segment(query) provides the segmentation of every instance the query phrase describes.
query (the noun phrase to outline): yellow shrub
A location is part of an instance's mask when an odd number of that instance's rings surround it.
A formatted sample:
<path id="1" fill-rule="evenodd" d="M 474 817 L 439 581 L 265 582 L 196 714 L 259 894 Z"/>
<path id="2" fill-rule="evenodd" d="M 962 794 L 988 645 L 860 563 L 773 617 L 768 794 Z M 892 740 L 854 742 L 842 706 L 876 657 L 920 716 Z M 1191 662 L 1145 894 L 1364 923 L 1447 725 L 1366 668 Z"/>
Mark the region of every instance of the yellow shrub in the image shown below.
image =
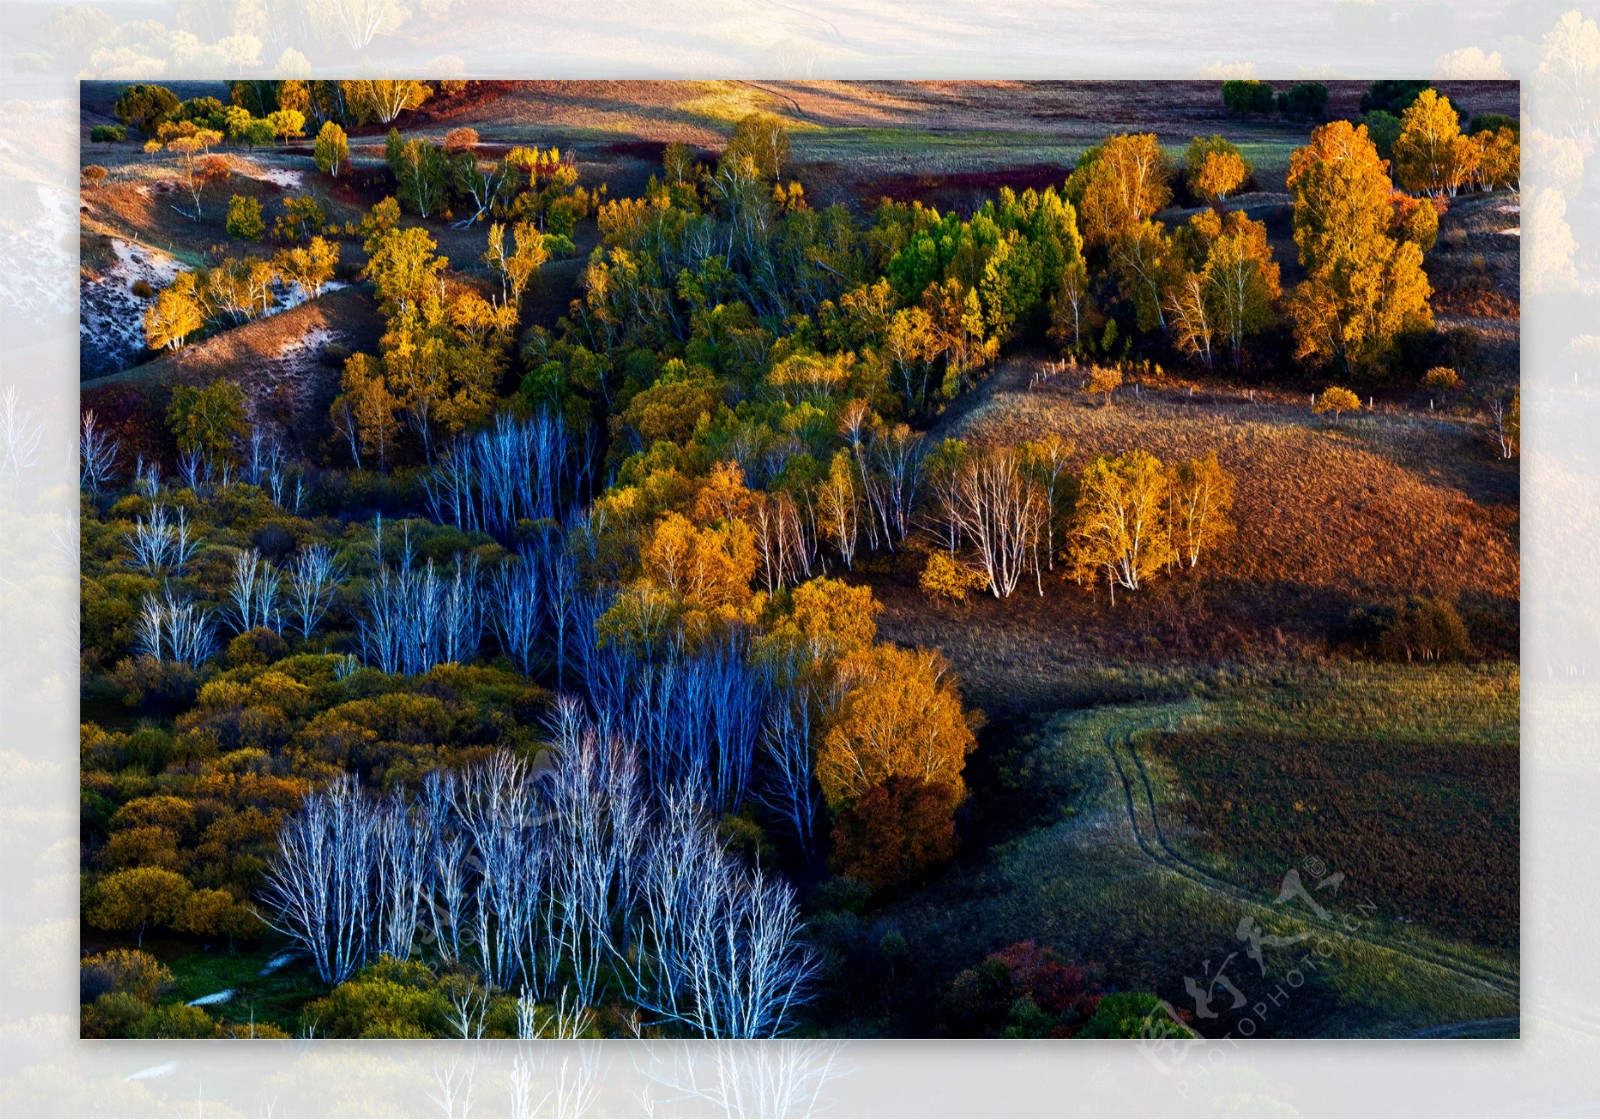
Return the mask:
<path id="1" fill-rule="evenodd" d="M 919 587 L 930 596 L 963 602 L 969 591 L 983 589 L 987 584 L 987 578 L 983 573 L 972 570 L 956 562 L 947 552 L 935 549 L 930 555 L 919 578 Z"/>

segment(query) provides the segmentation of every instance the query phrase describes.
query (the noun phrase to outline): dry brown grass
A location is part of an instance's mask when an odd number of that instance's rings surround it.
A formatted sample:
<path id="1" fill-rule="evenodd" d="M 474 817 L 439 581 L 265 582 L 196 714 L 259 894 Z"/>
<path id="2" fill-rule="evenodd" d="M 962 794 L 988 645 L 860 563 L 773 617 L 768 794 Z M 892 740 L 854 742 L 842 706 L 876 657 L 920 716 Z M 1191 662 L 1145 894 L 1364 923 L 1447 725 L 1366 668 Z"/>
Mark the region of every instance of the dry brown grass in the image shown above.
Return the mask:
<path id="1" fill-rule="evenodd" d="M 1472 368 L 1463 370 L 1469 390 L 1481 398 L 1508 395 L 1520 382 L 1520 216 L 1517 197 L 1512 191 L 1454 199 L 1442 219 L 1439 242 L 1427 256 L 1426 268 L 1435 290 L 1432 303 L 1438 330 L 1468 329 L 1477 338 L 1478 352 Z"/>
<path id="2" fill-rule="evenodd" d="M 1312 417 L 1308 407 L 1258 395 L 1257 402 L 1229 401 L 1208 393 L 1193 404 L 1182 393 L 1148 392 L 1136 398 L 1124 388 L 1109 408 L 1093 406 L 1061 388 L 1025 392 L 999 392 L 961 424 L 964 435 L 979 442 L 1012 442 L 1057 433 L 1076 444 L 1081 461 L 1101 452 L 1140 447 L 1165 460 L 1192 458 L 1214 449 L 1238 479 L 1235 516 L 1240 529 L 1215 559 L 1214 572 L 1251 582 L 1292 581 L 1376 593 L 1402 588 L 1515 595 L 1517 583 L 1515 527 L 1516 476 L 1472 449 L 1473 434 L 1457 423 L 1389 413 L 1331 423 Z"/>
<path id="3" fill-rule="evenodd" d="M 870 577 L 886 607 L 880 630 L 892 640 L 942 647 L 956 665 L 969 695 L 978 704 L 1006 710 L 1071 702 L 1086 690 L 1096 665 L 1109 658 L 1163 664 L 1326 653 L 1332 634 L 1354 606 L 1427 593 L 1491 609 L 1514 631 L 1519 579 L 1517 470 L 1491 458 L 1472 424 L 1391 411 L 1334 423 L 1311 416 L 1307 399 L 1215 388 L 1189 396 L 1181 390 L 1120 390 L 1109 409 L 1088 403 L 1071 386 L 1027 389 L 1032 362 L 1018 359 L 1003 366 L 934 432 L 980 443 L 1012 443 L 1056 433 L 1076 446 L 1075 466 L 1100 453 L 1141 447 L 1168 462 L 1215 452 L 1237 479 L 1233 535 L 1194 572 L 1165 577 L 1111 608 L 1103 591 L 1047 578 L 1042 598 L 1030 584 L 1004 603 L 985 596 L 964 607 L 930 603 L 901 564 Z"/>

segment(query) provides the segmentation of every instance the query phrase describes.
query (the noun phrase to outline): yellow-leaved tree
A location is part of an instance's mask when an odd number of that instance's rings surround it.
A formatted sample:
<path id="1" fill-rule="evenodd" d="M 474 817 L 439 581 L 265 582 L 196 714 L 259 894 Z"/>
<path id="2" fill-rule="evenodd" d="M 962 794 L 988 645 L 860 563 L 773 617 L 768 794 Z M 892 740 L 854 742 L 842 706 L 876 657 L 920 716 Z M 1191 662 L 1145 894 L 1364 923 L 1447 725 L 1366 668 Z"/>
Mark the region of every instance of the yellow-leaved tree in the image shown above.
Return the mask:
<path id="1" fill-rule="evenodd" d="M 432 95 L 433 89 L 423 82 L 409 79 L 364 79 L 341 81 L 341 85 L 345 101 L 351 113 L 360 121 L 388 124 L 394 121 L 401 113 L 418 107 Z"/>
<path id="2" fill-rule="evenodd" d="M 1294 153 L 1287 182 L 1294 201 L 1294 236 L 1307 274 L 1290 300 L 1298 358 L 1332 363 L 1337 368 L 1366 372 L 1388 358 L 1399 335 L 1432 327 L 1431 288 L 1422 266 L 1423 251 L 1415 242 L 1394 236 L 1393 185 L 1364 126 L 1336 120 L 1314 130 L 1309 144 Z"/>
<path id="3" fill-rule="evenodd" d="M 950 787 L 958 801 L 964 794 L 963 767 L 976 742 L 947 663 L 937 651 L 901 649 L 887 644 L 853 651 L 841 660 L 837 673 L 839 699 L 817 753 L 817 778 L 827 804 L 836 810 L 851 805 L 869 789 L 897 777 Z"/>
<path id="4" fill-rule="evenodd" d="M 189 335 L 201 329 L 204 323 L 195 274 L 191 272 L 181 272 L 174 278 L 173 282 L 159 292 L 144 312 L 144 330 L 147 344 L 150 349 L 176 349 L 182 345 Z"/>
<path id="5" fill-rule="evenodd" d="M 1166 511 L 1167 476 L 1161 461 L 1147 452 L 1135 450 L 1118 455 L 1103 454 L 1089 463 L 1081 473 L 1069 560 L 1079 581 L 1105 579 L 1114 604 L 1117 586 L 1135 592 L 1146 578 L 1158 572 L 1168 561 L 1172 546 Z"/>
<path id="6" fill-rule="evenodd" d="M 341 392 L 330 408 L 330 417 L 337 433 L 346 440 L 353 462 L 359 471 L 362 467 L 364 453 L 375 457 L 380 470 L 386 469 L 399 426 L 397 416 L 401 404 L 385 385 L 380 360 L 370 355 L 358 353 L 347 359 L 341 380 Z"/>
<path id="7" fill-rule="evenodd" d="M 1345 411 L 1359 411 L 1361 406 L 1360 399 L 1350 390 L 1336 386 L 1329 386 L 1317 398 L 1313 408 L 1315 415 L 1333 411 L 1336 423 Z"/>
<path id="8" fill-rule="evenodd" d="M 745 522 L 735 519 L 715 527 L 699 527 L 678 512 L 668 512 L 657 524 L 641 551 L 645 574 L 650 582 L 695 608 L 739 607 L 748 603 L 752 595 L 750 583 L 755 573 L 758 559 L 752 532 Z"/>
<path id="9" fill-rule="evenodd" d="M 1482 155 L 1476 142 L 1461 134 L 1458 113 L 1448 99 L 1428 88 L 1403 112 L 1401 132 L 1394 145 L 1395 177 L 1406 190 L 1437 195 L 1447 193 L 1454 195 L 1458 188 L 1474 176 Z"/>
<path id="10" fill-rule="evenodd" d="M 491 224 L 487 241 L 487 248 L 481 259 L 500 276 L 502 286 L 502 300 L 508 302 L 514 308 L 520 308 L 523 294 L 536 273 L 548 260 L 550 253 L 545 244 L 544 235 L 531 221 L 516 222 L 512 229 L 512 247 L 508 250 L 505 243 L 505 228 L 499 221 Z"/>
<path id="11" fill-rule="evenodd" d="M 319 298 L 326 284 L 334 278 L 339 259 L 340 250 L 337 242 L 330 242 L 320 236 L 313 236 L 307 245 L 285 248 L 275 255 L 272 263 L 284 280 L 298 285 L 309 298 Z"/>
<path id="12" fill-rule="evenodd" d="M 876 637 L 876 617 L 882 608 L 868 587 L 851 585 L 841 580 L 819 577 L 794 588 L 791 598 L 791 608 L 787 616 L 768 632 L 778 638 L 790 635 L 805 643 L 814 659 L 838 658 L 871 647 Z"/>
<path id="13" fill-rule="evenodd" d="M 1477 175 L 1479 183 L 1487 190 L 1517 186 L 1520 181 L 1520 141 L 1516 131 L 1509 127 L 1503 126 L 1497 129 L 1478 132 L 1472 138 L 1479 148 Z"/>
<path id="14" fill-rule="evenodd" d="M 1108 248 L 1170 203 L 1173 165 L 1161 147 L 1155 133 L 1115 135 L 1090 148 L 1079 160 L 1065 188 L 1076 210 L 1085 246 Z"/>
<path id="15" fill-rule="evenodd" d="M 747 518 L 755 504 L 755 497 L 745 484 L 742 468 L 736 461 L 728 460 L 714 464 L 695 499 L 691 517 L 696 523 L 709 524 L 725 523 L 737 518 Z"/>
<path id="16" fill-rule="evenodd" d="M 1251 220 L 1241 212 L 1228 213 L 1222 224 L 1221 231 L 1211 242 L 1201 274 L 1205 302 L 1213 328 L 1232 353 L 1235 365 L 1240 365 L 1246 339 L 1271 326 L 1276 317 L 1278 301 L 1281 297 L 1280 270 L 1272 255 L 1264 223 Z"/>
<path id="17" fill-rule="evenodd" d="M 1192 194 L 1205 201 L 1222 200 L 1242 187 L 1253 173 L 1253 169 L 1238 147 L 1218 134 L 1208 138 L 1193 137 L 1185 153 L 1185 182 Z"/>
<path id="18" fill-rule="evenodd" d="M 1233 505 L 1234 477 L 1223 467 L 1214 450 L 1202 457 L 1169 468 L 1167 483 L 1168 522 L 1172 540 L 1172 558 L 1181 567 L 1196 568 L 1203 552 L 1211 548 L 1234 528 L 1228 516 Z"/>
<path id="19" fill-rule="evenodd" d="M 954 559 L 943 548 L 936 548 L 930 552 L 924 567 L 919 576 L 919 587 L 930 596 L 961 602 L 965 601 L 970 591 L 981 590 L 988 585 L 988 577 L 982 572 L 970 568 Z"/>

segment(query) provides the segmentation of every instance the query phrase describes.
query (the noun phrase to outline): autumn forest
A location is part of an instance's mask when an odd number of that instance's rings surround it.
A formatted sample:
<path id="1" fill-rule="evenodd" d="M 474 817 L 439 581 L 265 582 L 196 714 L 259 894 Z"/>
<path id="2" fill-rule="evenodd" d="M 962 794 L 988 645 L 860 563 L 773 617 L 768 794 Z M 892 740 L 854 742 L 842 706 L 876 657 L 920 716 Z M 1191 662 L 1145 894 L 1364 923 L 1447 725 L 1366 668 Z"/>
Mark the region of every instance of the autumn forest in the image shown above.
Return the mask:
<path id="1" fill-rule="evenodd" d="M 82 85 L 81 1033 L 86 1037 L 1222 1037 L 1516 1033 L 1518 966 L 1519 91 L 1512 82 L 515 82 L 286 80 Z"/>

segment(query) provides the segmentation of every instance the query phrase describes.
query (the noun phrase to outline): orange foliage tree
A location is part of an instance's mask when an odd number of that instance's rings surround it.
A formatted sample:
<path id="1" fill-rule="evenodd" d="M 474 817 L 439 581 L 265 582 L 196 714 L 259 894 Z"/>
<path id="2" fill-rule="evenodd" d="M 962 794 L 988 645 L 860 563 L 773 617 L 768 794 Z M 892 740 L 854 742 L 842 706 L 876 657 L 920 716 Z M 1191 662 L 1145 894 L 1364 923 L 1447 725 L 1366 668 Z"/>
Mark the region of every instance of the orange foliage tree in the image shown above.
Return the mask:
<path id="1" fill-rule="evenodd" d="M 854 805 L 840 813 L 835 827 L 831 867 L 838 873 L 879 890 L 912 880 L 953 856 L 959 846 L 952 811 L 960 799 L 957 790 L 945 782 L 923 782 L 908 776 L 894 776 L 869 788 Z"/>
<path id="2" fill-rule="evenodd" d="M 795 588 L 791 595 L 789 612 L 771 624 L 765 642 L 772 647 L 803 645 L 813 660 L 830 660 L 868 649 L 876 638 L 876 617 L 882 608 L 868 587 L 852 585 L 836 579 L 819 577 Z"/>
<path id="3" fill-rule="evenodd" d="M 657 523 L 641 554 L 647 579 L 687 603 L 703 607 L 741 607 L 751 599 L 750 582 L 754 576 L 758 560 L 752 532 L 746 523 L 736 518 L 716 527 L 700 527 L 679 513 L 669 512 Z"/>
<path id="4" fill-rule="evenodd" d="M 838 701 L 817 754 L 817 778 L 827 804 L 838 811 L 856 802 L 871 788 L 895 776 L 948 786 L 958 802 L 965 794 L 962 772 L 966 756 L 977 746 L 967 714 L 963 711 L 956 684 L 943 657 L 936 651 L 908 650 L 886 645 L 855 651 L 841 660 L 837 675 Z"/>

